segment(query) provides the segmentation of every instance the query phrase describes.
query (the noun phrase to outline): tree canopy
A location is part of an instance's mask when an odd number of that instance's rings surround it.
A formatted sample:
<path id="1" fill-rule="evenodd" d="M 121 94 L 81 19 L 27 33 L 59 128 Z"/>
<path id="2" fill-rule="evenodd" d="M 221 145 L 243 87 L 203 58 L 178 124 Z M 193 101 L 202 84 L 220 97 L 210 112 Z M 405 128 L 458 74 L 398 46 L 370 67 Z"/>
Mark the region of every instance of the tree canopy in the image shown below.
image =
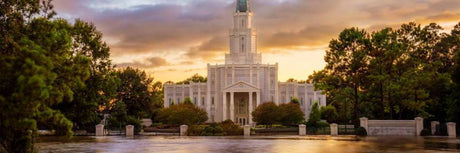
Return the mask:
<path id="1" fill-rule="evenodd" d="M 326 93 L 329 103 L 339 110 L 339 121 L 344 122 L 353 121 L 357 123 L 360 117 L 364 116 L 375 119 L 412 119 L 418 116 L 443 121 L 450 116 L 459 116 L 454 113 L 448 114 L 446 110 L 456 111 L 459 107 L 449 107 L 449 105 L 458 106 L 458 101 L 454 100 L 455 92 L 455 76 L 457 64 L 455 60 L 458 56 L 460 42 L 458 33 L 460 24 L 455 27 L 450 34 L 442 32 L 442 27 L 434 23 L 424 26 L 413 23 L 404 24 L 398 29 L 387 28 L 370 33 L 357 28 L 349 28 L 340 33 L 339 37 L 331 41 L 325 57 L 326 66 L 322 71 L 317 71 L 309 77 L 309 81 L 314 82 L 316 88 L 322 90 Z"/>

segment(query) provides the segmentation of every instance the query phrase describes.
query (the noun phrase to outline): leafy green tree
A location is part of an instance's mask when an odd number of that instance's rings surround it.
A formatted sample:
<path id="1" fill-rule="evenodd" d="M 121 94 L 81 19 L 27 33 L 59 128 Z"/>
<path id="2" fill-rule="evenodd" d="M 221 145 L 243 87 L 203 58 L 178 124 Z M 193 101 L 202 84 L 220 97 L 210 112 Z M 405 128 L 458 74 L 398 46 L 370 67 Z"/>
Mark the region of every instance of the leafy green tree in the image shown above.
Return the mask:
<path id="1" fill-rule="evenodd" d="M 186 103 L 180 103 L 182 104 L 178 104 L 170 106 L 171 107 L 161 109 L 158 113 L 158 120 L 164 123 L 165 123 L 177 126 L 185 124 L 186 125 L 194 125 L 203 123 L 208 120 L 207 112 L 204 110 L 192 104 Z"/>
<path id="2" fill-rule="evenodd" d="M 362 99 L 363 94 L 360 91 L 360 86 L 364 83 L 365 79 L 365 75 L 367 72 L 367 64 L 369 59 L 366 55 L 370 47 L 370 42 L 368 34 L 363 30 L 356 28 L 346 29 L 340 33 L 339 38 L 331 41 L 329 46 L 329 50 L 326 53 L 325 60 L 327 64 L 325 68 L 326 74 L 335 77 L 334 79 L 338 80 L 338 86 L 345 90 L 348 98 L 350 98 L 353 104 L 354 114 L 353 118 L 356 123 L 360 115 L 360 102 Z M 335 81 L 331 83 L 336 83 Z"/>
<path id="3" fill-rule="evenodd" d="M 146 73 L 137 69 L 134 69 L 130 67 L 118 71 L 118 76 L 121 81 L 121 84 L 117 90 L 118 96 L 117 94 L 117 99 L 125 103 L 126 105 L 127 112 L 129 116 L 133 116 L 136 118 L 142 118 L 146 117 L 150 118 L 155 106 L 149 91 L 149 87 L 154 79 L 148 77 Z"/>
<path id="4" fill-rule="evenodd" d="M 322 121 L 321 120 L 321 113 L 319 109 L 319 105 L 317 101 L 315 101 L 315 102 L 312 106 L 312 107 L 309 117 L 307 124 L 307 126 L 316 127 L 317 127 L 318 122 Z"/>
<path id="5" fill-rule="evenodd" d="M 388 28 L 380 30 L 369 35 L 365 32 L 356 28 L 346 29 L 340 34 L 338 39 L 331 41 L 325 59 L 327 65 L 324 69 L 309 76 L 309 82 L 314 82 L 315 88 L 325 91 L 330 104 L 338 109 L 339 116 L 338 122 L 358 121 L 358 117 L 365 116 L 380 119 L 411 119 L 417 116 L 425 117 L 429 120 L 438 120 L 443 121 L 447 115 L 449 96 L 454 90 L 452 86 L 453 75 L 455 67 L 454 56 L 458 50 L 458 35 L 455 37 L 455 27 L 451 34 L 442 33 L 442 27 L 433 23 L 423 27 L 414 23 L 408 23 L 395 30 Z"/>
<path id="6" fill-rule="evenodd" d="M 329 106 L 322 106 L 320 110 L 321 118 L 324 119 L 330 123 L 337 123 L 338 116 L 339 116 L 335 107 L 331 105 L 327 105 Z"/>
<path id="7" fill-rule="evenodd" d="M 186 97 L 183 102 L 185 104 L 193 105 L 193 104 L 190 97 Z"/>
<path id="8" fill-rule="evenodd" d="M 80 48 L 73 48 L 75 38 L 72 34 L 72 25 L 62 19 L 52 19 L 54 14 L 50 1 L 28 0 L 20 0 L 16 1 L 0 1 L 0 65 L 2 65 L 0 69 L 0 112 L 0 152 L 33 152 L 33 144 L 38 128 L 45 128 L 56 131 L 57 135 L 72 136 L 72 122 L 65 117 L 60 111 L 54 109 L 55 106 L 67 101 L 73 101 L 75 97 L 73 89 L 80 88 L 85 85 L 85 81 L 89 78 L 89 68 L 91 64 L 91 59 L 80 52 Z"/>
<path id="9" fill-rule="evenodd" d="M 297 97 L 293 97 L 290 102 L 291 103 L 295 104 L 300 105 L 300 103 Z"/>
<path id="10" fill-rule="evenodd" d="M 266 125 L 270 126 L 276 123 L 279 123 L 282 113 L 279 110 L 279 108 L 275 103 L 271 102 L 266 102 L 268 103 L 263 103 L 258 106 L 257 107 L 252 113 L 254 123 L 255 122 L 257 122 L 257 124 Z"/>
<path id="11" fill-rule="evenodd" d="M 278 121 L 284 125 L 298 125 L 300 122 L 305 121 L 304 115 L 305 117 L 305 115 L 301 109 L 299 104 L 297 103 L 290 103 L 286 104 L 282 104 L 278 106 L 281 113 L 280 121 Z"/>
<path id="12" fill-rule="evenodd" d="M 452 92 L 449 97 L 448 106 L 448 120 L 453 122 L 460 123 L 460 69 L 460 23 L 458 23 L 454 28 L 451 33 L 451 36 L 444 41 L 449 42 L 449 43 L 451 47 L 450 47 L 453 53 L 453 60 L 452 73 L 451 77 L 454 83 L 452 87 Z M 460 129 L 458 125 L 457 128 L 457 133 L 459 133 Z"/>
<path id="13" fill-rule="evenodd" d="M 65 101 L 55 107 L 65 114 L 65 116 L 71 120 L 75 126 L 74 129 L 79 130 L 85 130 L 94 131 L 94 125 L 99 124 L 100 118 L 98 114 L 100 106 L 104 108 L 108 108 L 110 104 L 115 98 L 117 94 L 116 90 L 120 84 L 120 81 L 114 71 L 109 58 L 110 55 L 108 46 L 102 40 L 102 33 L 96 30 L 95 26 L 80 20 L 76 20 L 74 24 L 69 26 L 69 30 L 72 37 L 72 49 L 74 53 L 82 54 L 83 55 L 90 59 L 91 63 L 89 67 L 89 77 L 85 82 L 85 86 L 72 89 L 75 94 L 73 101 Z M 102 111 L 107 111 L 107 109 L 103 109 Z M 101 112 L 105 114 L 109 112 Z"/>
<path id="14" fill-rule="evenodd" d="M 200 82 L 207 82 L 207 78 L 202 76 L 198 74 L 195 74 L 189 78 L 186 79 L 182 81 L 175 83 L 178 84 L 189 84 L 191 82 L 197 83 Z"/>
<path id="15" fill-rule="evenodd" d="M 152 114 L 152 120 L 153 122 L 157 122 L 156 119 L 157 114 L 158 116 L 158 111 L 162 109 L 160 108 L 163 108 L 164 100 L 164 90 L 162 82 L 156 81 L 152 86 L 151 98 L 152 98 L 154 104 L 154 108 Z"/>

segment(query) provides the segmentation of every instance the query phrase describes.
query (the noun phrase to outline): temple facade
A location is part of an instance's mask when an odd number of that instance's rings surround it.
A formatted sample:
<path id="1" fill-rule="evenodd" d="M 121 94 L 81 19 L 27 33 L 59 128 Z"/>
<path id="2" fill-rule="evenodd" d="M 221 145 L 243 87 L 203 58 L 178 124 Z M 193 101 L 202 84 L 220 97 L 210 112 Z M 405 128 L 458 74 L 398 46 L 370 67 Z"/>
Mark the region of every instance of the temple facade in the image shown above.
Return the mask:
<path id="1" fill-rule="evenodd" d="M 321 107 L 326 105 L 326 96 L 320 91 L 315 91 L 313 85 L 309 84 L 293 82 L 278 82 L 278 63 L 274 64 L 261 64 L 262 56 L 257 49 L 257 32 L 253 25 L 253 13 L 250 8 L 249 0 L 237 0 L 236 10 L 233 14 L 233 27 L 229 30 L 230 46 L 230 50 L 225 56 L 225 64 L 211 65 L 207 64 L 207 82 L 191 82 L 188 84 L 164 84 L 164 107 L 183 102 L 186 97 L 190 98 L 194 104 L 207 111 L 209 118 L 209 122 L 218 122 L 230 119 L 241 125 L 253 125 L 251 112 L 259 105 L 266 102 L 273 102 L 277 104 L 288 103 L 295 97 L 299 100 L 301 108 L 304 112 L 307 120 L 313 104 L 317 100 Z"/>

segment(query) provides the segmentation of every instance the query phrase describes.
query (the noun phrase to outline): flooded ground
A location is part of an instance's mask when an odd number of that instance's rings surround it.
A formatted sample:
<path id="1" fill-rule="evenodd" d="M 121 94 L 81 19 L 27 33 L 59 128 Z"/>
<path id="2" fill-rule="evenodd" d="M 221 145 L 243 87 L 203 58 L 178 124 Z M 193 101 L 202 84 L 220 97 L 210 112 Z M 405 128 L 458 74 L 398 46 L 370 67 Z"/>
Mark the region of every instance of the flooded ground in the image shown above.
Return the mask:
<path id="1" fill-rule="evenodd" d="M 409 137 L 368 137 L 364 138 L 319 136 L 309 137 L 287 136 L 276 136 L 252 137 L 248 138 L 240 137 L 189 137 L 167 136 L 140 136 L 135 138 L 117 137 L 76 137 L 68 142 L 57 138 L 51 137 L 40 138 L 39 142 L 36 146 L 40 153 L 73 153 L 77 152 L 94 153 L 142 153 L 146 152 L 165 153 L 224 153 L 243 152 L 253 153 L 257 152 L 270 153 L 301 153 L 305 152 L 314 153 L 360 153 L 393 152 L 418 153 L 427 152 L 460 152 L 460 139 Z"/>

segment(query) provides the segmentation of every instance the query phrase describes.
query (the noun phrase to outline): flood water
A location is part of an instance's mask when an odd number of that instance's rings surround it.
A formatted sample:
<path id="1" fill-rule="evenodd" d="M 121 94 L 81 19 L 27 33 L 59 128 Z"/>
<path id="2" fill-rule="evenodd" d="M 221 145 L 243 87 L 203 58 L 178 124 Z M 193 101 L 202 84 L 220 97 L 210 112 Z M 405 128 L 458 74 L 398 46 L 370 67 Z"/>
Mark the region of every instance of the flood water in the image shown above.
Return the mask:
<path id="1" fill-rule="evenodd" d="M 429 153 L 434 152 L 460 152 L 460 139 L 403 137 L 368 137 L 364 138 L 346 137 L 315 136 L 311 137 L 285 136 L 276 136 L 252 137 L 248 138 L 242 137 L 189 137 L 167 136 L 139 136 L 134 138 L 118 137 L 75 137 L 69 141 L 64 141 L 60 139 L 52 137 L 40 138 L 40 142 L 35 145 L 40 153 L 73 153 L 77 152 L 94 153 L 145 153 L 143 152 L 166 153 L 242 153 L 246 152 L 251 153 L 261 152 L 262 153 L 301 153 L 305 152 L 314 153 L 362 153 L 391 152 L 420 153 L 425 152 Z"/>

